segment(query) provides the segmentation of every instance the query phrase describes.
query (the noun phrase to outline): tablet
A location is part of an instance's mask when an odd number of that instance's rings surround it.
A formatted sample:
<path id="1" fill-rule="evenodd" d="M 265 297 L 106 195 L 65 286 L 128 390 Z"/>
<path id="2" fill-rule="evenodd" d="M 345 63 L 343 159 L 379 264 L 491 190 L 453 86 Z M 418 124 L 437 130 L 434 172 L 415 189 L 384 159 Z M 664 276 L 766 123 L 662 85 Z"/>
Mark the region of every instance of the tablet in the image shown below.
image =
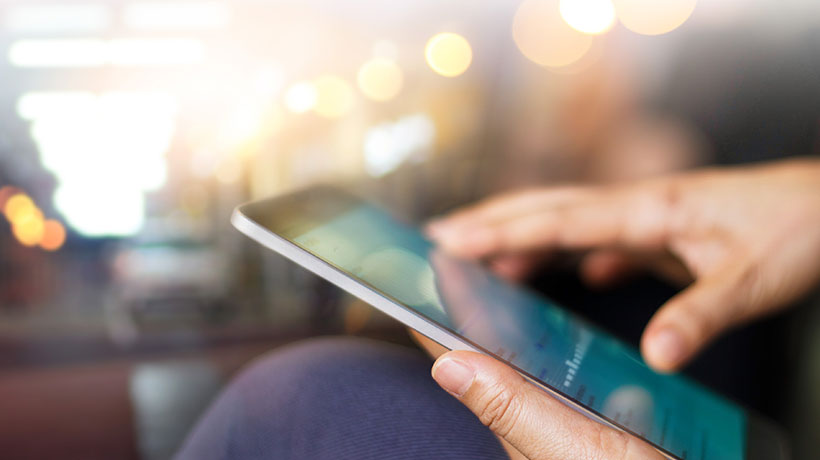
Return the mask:
<path id="1" fill-rule="evenodd" d="M 784 441 L 775 428 L 757 416 L 681 375 L 657 374 L 645 364 L 637 350 L 528 289 L 504 281 L 476 263 L 457 259 L 436 248 L 418 229 L 403 222 L 382 209 L 340 189 L 321 186 L 298 191 L 288 195 L 239 206 L 231 221 L 241 232 L 350 293 L 447 348 L 477 351 L 505 362 L 554 397 L 592 419 L 644 439 L 671 460 L 775 460 L 787 458 Z"/>

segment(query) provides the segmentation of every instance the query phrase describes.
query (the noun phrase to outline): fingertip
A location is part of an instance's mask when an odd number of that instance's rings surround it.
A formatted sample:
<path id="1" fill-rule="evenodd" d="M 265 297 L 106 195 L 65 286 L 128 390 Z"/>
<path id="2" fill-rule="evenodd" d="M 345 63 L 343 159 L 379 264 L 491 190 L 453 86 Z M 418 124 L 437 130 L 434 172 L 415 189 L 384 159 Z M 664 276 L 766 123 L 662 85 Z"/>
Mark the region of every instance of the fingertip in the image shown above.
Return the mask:
<path id="1" fill-rule="evenodd" d="M 479 259 L 488 255 L 493 252 L 492 241 L 493 235 L 483 229 L 467 230 L 449 229 L 440 233 L 434 241 L 446 252 L 455 256 L 467 259 Z"/>
<path id="2" fill-rule="evenodd" d="M 431 371 L 434 380 L 446 391 L 457 397 L 463 396 L 470 387 L 475 379 L 476 371 L 474 367 L 467 361 L 459 358 L 451 353 L 447 353 L 439 358 L 435 363 Z"/>
<path id="3" fill-rule="evenodd" d="M 653 328 L 645 333 L 641 343 L 642 352 L 644 359 L 648 365 L 657 371 L 664 373 L 669 373 L 677 371 L 686 361 L 691 354 L 691 350 L 682 333 L 672 326 L 661 326 L 663 327 Z"/>

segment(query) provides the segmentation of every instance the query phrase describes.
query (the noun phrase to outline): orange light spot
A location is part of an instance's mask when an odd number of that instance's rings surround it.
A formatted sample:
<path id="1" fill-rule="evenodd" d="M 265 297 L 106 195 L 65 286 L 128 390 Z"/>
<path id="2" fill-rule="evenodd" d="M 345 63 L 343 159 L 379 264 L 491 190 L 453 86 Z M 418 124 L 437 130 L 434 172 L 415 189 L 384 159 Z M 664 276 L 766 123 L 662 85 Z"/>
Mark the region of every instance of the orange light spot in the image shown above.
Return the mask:
<path id="1" fill-rule="evenodd" d="M 58 221 L 49 219 L 44 222 L 44 231 L 39 245 L 46 251 L 57 251 L 63 246 L 66 240 L 66 231 L 64 226 Z"/>

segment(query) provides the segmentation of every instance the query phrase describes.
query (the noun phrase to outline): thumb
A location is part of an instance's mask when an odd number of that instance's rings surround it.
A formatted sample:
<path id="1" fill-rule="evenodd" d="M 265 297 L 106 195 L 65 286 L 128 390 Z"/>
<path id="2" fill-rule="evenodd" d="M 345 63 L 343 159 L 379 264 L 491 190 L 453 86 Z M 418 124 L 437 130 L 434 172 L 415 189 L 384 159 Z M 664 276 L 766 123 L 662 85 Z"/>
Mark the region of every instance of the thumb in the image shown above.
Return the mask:
<path id="1" fill-rule="evenodd" d="M 524 379 L 520 374 L 497 360 L 474 352 L 454 351 L 441 356 L 436 362 L 432 371 L 434 379 L 447 391 L 460 400 L 487 426 L 497 435 L 503 438 L 528 458 L 532 460 L 577 460 L 593 458 L 604 460 L 608 459 L 631 460 L 665 458 L 648 444 L 626 433 L 609 427 L 588 418 L 560 402 Z"/>
<path id="2" fill-rule="evenodd" d="M 750 293 L 759 292 L 759 287 L 752 266 L 746 263 L 727 264 L 709 275 L 699 279 L 688 288 L 670 300 L 656 312 L 644 331 L 641 344 L 642 352 L 647 363 L 658 371 L 665 372 L 675 371 L 690 360 L 706 345 L 718 335 L 733 326 L 747 320 L 756 309 L 760 298 Z"/>

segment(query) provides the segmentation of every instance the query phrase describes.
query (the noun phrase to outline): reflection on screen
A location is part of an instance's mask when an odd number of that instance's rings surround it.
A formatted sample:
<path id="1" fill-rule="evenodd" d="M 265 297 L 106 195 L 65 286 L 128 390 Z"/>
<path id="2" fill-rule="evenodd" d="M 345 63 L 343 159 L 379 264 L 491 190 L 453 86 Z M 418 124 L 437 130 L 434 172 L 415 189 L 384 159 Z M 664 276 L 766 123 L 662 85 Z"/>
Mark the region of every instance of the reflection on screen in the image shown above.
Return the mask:
<path id="1" fill-rule="evenodd" d="M 294 242 L 424 316 L 456 332 L 488 352 L 513 364 L 520 369 L 612 421 L 683 459 L 714 460 L 742 460 L 745 456 L 745 415 L 740 409 L 683 378 L 657 374 L 648 368 L 635 350 L 570 315 L 541 297 L 502 281 L 475 265 L 454 259 L 439 252 L 414 229 L 399 223 L 378 209 L 362 205 L 294 238 Z"/>

